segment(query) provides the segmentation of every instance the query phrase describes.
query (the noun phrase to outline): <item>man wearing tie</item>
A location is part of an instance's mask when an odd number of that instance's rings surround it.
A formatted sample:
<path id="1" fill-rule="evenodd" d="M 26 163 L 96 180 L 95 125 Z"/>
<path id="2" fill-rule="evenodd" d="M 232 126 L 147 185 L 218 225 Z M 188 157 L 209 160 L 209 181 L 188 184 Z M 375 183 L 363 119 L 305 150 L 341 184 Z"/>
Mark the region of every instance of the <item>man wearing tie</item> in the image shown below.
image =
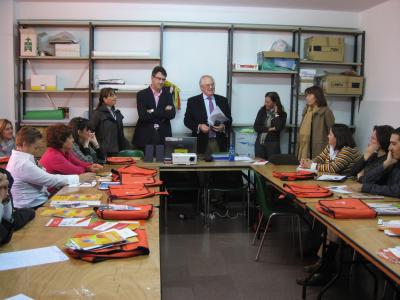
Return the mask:
<path id="1" fill-rule="evenodd" d="M 215 90 L 215 82 L 212 76 L 208 75 L 203 75 L 200 79 L 199 83 L 202 94 L 192 97 L 188 101 L 184 121 L 185 126 L 192 131 L 192 136 L 198 137 L 197 146 L 197 151 L 200 155 L 205 153 L 209 154 L 217 152 L 226 152 L 228 144 L 228 136 L 232 121 L 231 112 L 226 98 L 222 96 L 214 94 Z M 222 123 L 212 125 L 207 122 L 210 115 L 217 106 L 220 109 L 228 119 Z"/>
<path id="2" fill-rule="evenodd" d="M 137 95 L 137 107 L 139 118 L 136 127 L 134 137 L 132 143 L 140 149 L 144 150 L 146 144 L 164 144 L 165 137 L 173 136 L 172 135 L 170 120 L 175 117 L 175 108 L 173 102 L 172 96 L 168 88 L 164 88 L 164 84 L 167 76 L 166 70 L 160 66 L 156 66 L 153 70 L 151 76 L 151 85 L 146 89 L 139 91 Z"/>

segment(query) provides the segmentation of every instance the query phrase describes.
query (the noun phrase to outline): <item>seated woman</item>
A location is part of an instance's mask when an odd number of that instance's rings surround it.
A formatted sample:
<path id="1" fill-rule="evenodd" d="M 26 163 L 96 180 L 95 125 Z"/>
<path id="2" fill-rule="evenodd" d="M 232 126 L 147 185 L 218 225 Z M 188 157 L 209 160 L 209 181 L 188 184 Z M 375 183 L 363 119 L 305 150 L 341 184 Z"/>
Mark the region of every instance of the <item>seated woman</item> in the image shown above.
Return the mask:
<path id="1" fill-rule="evenodd" d="M 367 147 L 364 152 L 364 154 L 354 165 L 351 172 L 353 176 L 357 176 L 359 182 L 362 182 L 363 177 L 371 170 L 377 166 L 383 163 L 386 159 L 388 151 L 390 144 L 390 138 L 394 128 L 388 125 L 384 125 L 380 126 L 374 126 L 373 131 L 371 135 L 369 143 Z"/>
<path id="2" fill-rule="evenodd" d="M 97 163 L 101 164 L 105 163 L 105 159 L 95 135 L 91 130 L 89 126 L 89 120 L 81 117 L 76 117 L 71 120 L 69 124 L 72 129 L 72 134 L 74 141 L 72 147 L 72 151 L 74 155 L 82 161 L 90 163 Z"/>
<path id="3" fill-rule="evenodd" d="M 14 149 L 15 145 L 15 143 L 13 135 L 13 128 L 12 124 L 9 120 L 5 119 L 0 119 L 0 157 L 9 156 L 11 155 L 12 149 Z"/>
<path id="4" fill-rule="evenodd" d="M 49 126 L 46 133 L 48 147 L 39 162 L 46 170 L 48 172 L 52 174 L 60 174 L 67 175 L 76 174 L 78 175 L 87 172 L 95 172 L 102 169 L 102 165 L 84 162 L 78 159 L 72 152 L 73 139 L 71 127 L 61 124 Z"/>
<path id="5" fill-rule="evenodd" d="M 14 209 L 12 196 L 10 190 L 12 186 L 14 181 L 12 176 L 7 170 L 0 168 L 0 245 L 4 244 L 9 242 L 12 236 L 14 230 L 18 230 L 24 226 L 35 217 L 35 211 L 30 208 L 26 208 Z"/>
<path id="6" fill-rule="evenodd" d="M 300 166 L 304 168 L 309 168 L 317 170 L 321 172 L 334 173 L 345 175 L 351 175 L 352 168 L 355 162 L 359 160 L 361 156 L 357 148 L 349 127 L 343 124 L 334 124 L 330 130 L 328 136 L 328 144 L 322 152 L 314 160 L 306 159 L 301 159 Z"/>
<path id="7" fill-rule="evenodd" d="M 264 106 L 259 109 L 254 125 L 254 129 L 257 133 L 257 139 L 255 145 L 255 156 L 260 158 L 269 159 L 272 155 L 281 153 L 280 142 L 280 133 L 285 127 L 287 115 L 285 112 L 281 103 L 279 95 L 275 92 L 269 92 L 265 94 L 265 101 Z"/>
<path id="8" fill-rule="evenodd" d="M 77 184 L 81 182 L 91 181 L 95 179 L 95 174 L 91 173 L 86 173 L 79 175 L 56 175 L 50 174 L 38 166 L 34 156 L 36 155 L 41 141 L 42 135 L 36 128 L 30 127 L 23 127 L 17 132 L 16 139 L 16 149 L 13 151 L 6 169 L 11 173 L 14 180 L 11 190 L 15 207 L 19 208 L 28 207 L 36 208 L 44 204 L 48 199 L 49 195 L 48 188 L 58 188 L 70 184 Z"/>

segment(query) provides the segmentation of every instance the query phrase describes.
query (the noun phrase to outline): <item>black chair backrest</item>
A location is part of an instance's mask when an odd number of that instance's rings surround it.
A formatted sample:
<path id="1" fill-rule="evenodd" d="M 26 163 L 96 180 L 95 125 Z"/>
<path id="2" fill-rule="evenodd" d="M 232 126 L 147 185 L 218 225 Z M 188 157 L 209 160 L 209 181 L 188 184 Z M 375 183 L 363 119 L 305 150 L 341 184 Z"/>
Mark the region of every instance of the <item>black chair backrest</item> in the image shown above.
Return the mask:
<path id="1" fill-rule="evenodd" d="M 274 154 L 276 155 L 272 155 L 269 159 L 269 162 L 274 164 L 281 165 L 299 165 L 299 161 L 295 155 L 289 154 Z"/>

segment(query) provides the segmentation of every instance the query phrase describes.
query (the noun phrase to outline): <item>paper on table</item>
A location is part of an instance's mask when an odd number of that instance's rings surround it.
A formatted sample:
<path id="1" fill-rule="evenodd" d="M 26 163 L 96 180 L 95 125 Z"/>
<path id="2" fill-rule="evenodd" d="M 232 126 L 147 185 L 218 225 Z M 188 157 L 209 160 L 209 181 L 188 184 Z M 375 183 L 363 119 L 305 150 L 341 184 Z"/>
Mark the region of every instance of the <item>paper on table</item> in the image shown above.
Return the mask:
<path id="1" fill-rule="evenodd" d="M 350 194 L 353 192 L 351 191 L 346 190 L 347 185 L 340 185 L 338 186 L 328 186 L 327 188 L 331 191 L 337 193 L 346 194 Z"/>
<path id="2" fill-rule="evenodd" d="M 251 158 L 247 156 L 235 156 L 235 161 L 248 162 L 252 162 L 255 161 Z"/>
<path id="3" fill-rule="evenodd" d="M 208 119 L 208 123 L 211 125 L 214 125 L 216 121 L 219 121 L 221 123 L 222 123 L 228 120 L 228 119 L 218 106 L 216 106 L 213 111 L 210 115 Z"/>
<path id="4" fill-rule="evenodd" d="M 4 253 L 0 254 L 0 271 L 33 266 L 64 261 L 69 260 L 68 256 L 63 253 L 57 246 L 53 246 L 46 247 L 26 250 Z"/>
<path id="5" fill-rule="evenodd" d="M 320 176 L 317 179 L 317 180 L 322 181 L 341 181 L 345 179 L 347 177 L 343 175 L 331 175 L 325 174 Z"/>
<path id="6" fill-rule="evenodd" d="M 5 300 L 33 300 L 33 298 L 31 298 L 23 294 L 19 294 L 8 298 L 3 299 Z"/>
<path id="7" fill-rule="evenodd" d="M 268 161 L 262 160 L 258 160 L 254 162 L 253 165 L 265 165 L 269 162 Z"/>
<path id="8" fill-rule="evenodd" d="M 95 180 L 91 182 L 87 182 L 76 184 L 71 184 L 67 186 L 71 187 L 92 187 L 96 186 L 97 182 L 96 180 Z"/>

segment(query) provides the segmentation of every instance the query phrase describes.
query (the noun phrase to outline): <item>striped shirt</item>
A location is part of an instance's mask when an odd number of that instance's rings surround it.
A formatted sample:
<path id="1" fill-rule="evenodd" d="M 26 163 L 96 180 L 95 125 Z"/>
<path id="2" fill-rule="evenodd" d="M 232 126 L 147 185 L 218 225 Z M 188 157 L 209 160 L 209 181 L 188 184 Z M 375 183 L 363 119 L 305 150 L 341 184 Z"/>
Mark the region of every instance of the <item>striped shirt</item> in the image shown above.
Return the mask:
<path id="1" fill-rule="evenodd" d="M 318 171 L 322 172 L 342 174 L 345 175 L 351 175 L 351 171 L 354 164 L 360 159 L 361 155 L 357 147 L 353 148 L 346 146 L 339 150 L 335 158 L 331 160 L 329 153 L 329 145 L 312 161 L 318 164 L 317 167 Z"/>

